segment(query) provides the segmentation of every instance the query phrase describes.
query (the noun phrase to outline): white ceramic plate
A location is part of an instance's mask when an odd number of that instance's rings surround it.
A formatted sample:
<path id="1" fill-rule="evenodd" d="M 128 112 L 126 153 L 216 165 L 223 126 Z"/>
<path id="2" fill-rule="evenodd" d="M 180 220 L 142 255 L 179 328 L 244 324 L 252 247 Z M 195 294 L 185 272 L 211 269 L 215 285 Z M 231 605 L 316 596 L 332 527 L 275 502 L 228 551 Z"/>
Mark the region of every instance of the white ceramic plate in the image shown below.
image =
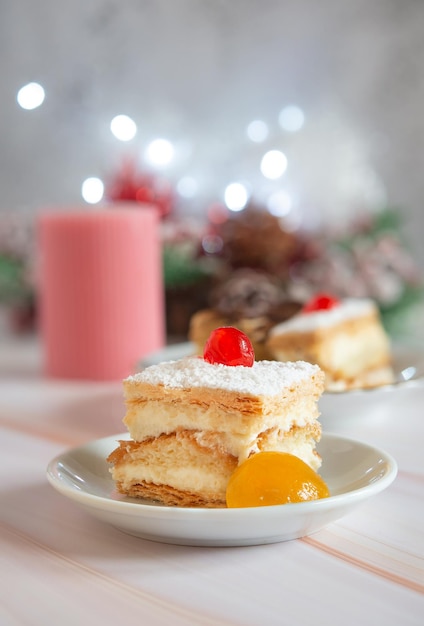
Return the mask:
<path id="1" fill-rule="evenodd" d="M 115 447 L 117 439 L 126 439 L 129 435 L 125 434 L 97 440 L 64 453 L 52 460 L 47 467 L 47 477 L 52 486 L 62 494 L 77 503 L 93 516 L 125 532 L 146 539 L 166 543 L 197 546 L 245 546 L 281 542 L 312 534 L 329 523 L 341 518 L 366 499 L 380 492 L 391 484 L 397 473 L 397 464 L 390 455 L 367 444 L 330 434 L 324 434 L 318 448 L 323 460 L 320 472 L 330 489 L 331 497 L 310 502 L 253 508 L 219 509 L 165 507 L 148 501 L 129 498 L 119 495 L 116 491 L 105 459 Z"/>
<path id="2" fill-rule="evenodd" d="M 395 377 L 395 383 L 368 389 L 351 390 L 342 392 L 325 392 L 320 399 L 319 405 L 321 414 L 320 421 L 325 430 L 337 431 L 338 427 L 349 422 L 374 418 L 386 418 L 389 412 L 399 411 L 399 405 L 405 401 L 404 396 L 413 387 L 424 384 L 424 346 L 422 341 L 409 339 L 393 341 L 393 366 Z M 165 360 L 174 360 L 194 353 L 194 345 L 189 342 L 169 346 L 148 356 L 139 363 L 140 369 Z"/>
<path id="3" fill-rule="evenodd" d="M 394 343 L 392 349 L 395 380 L 392 384 L 366 389 L 359 389 L 342 392 L 325 392 L 318 403 L 321 412 L 320 421 L 324 429 L 335 431 L 340 423 L 389 417 L 391 412 L 399 413 L 402 409 L 402 403 L 406 401 L 411 389 L 424 384 L 424 348 L 421 342 L 404 341 L 404 342 Z"/>

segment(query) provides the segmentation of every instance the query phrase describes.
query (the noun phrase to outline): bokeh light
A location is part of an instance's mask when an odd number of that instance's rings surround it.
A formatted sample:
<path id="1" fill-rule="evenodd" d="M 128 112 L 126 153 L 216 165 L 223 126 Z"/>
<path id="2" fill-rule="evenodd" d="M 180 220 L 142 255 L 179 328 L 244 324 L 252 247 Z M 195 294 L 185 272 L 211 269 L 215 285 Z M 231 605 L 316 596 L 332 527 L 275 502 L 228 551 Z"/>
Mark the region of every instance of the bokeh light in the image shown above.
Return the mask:
<path id="1" fill-rule="evenodd" d="M 112 120 L 110 126 L 111 131 L 116 138 L 122 141 L 129 141 L 134 138 L 137 132 L 137 126 L 135 122 L 129 116 L 125 115 L 116 115 Z"/>
<path id="2" fill-rule="evenodd" d="M 104 184 L 102 180 L 96 177 L 91 177 L 84 180 L 82 185 L 81 192 L 83 198 L 86 202 L 91 204 L 95 204 L 101 201 L 103 197 L 104 193 Z"/>
<path id="3" fill-rule="evenodd" d="M 229 211 L 227 207 L 223 204 L 216 202 L 209 206 L 207 212 L 207 216 L 210 223 L 217 225 L 224 224 L 229 218 Z"/>
<path id="4" fill-rule="evenodd" d="M 297 132 L 303 127 L 305 118 L 303 111 L 298 106 L 294 105 L 290 105 L 283 108 L 280 112 L 278 120 L 281 127 L 285 130 L 289 132 Z"/>
<path id="5" fill-rule="evenodd" d="M 179 195 L 185 198 L 193 198 L 197 194 L 198 188 L 198 184 L 196 180 L 192 177 L 188 176 L 183 176 L 177 183 L 177 191 Z"/>
<path id="6" fill-rule="evenodd" d="M 246 205 L 248 201 L 249 197 L 249 193 L 245 185 L 236 182 L 228 185 L 225 189 L 224 195 L 224 199 L 225 203 L 229 210 L 234 211 L 239 211 L 243 209 Z"/>
<path id="7" fill-rule="evenodd" d="M 34 109 L 40 106 L 44 101 L 45 97 L 45 93 L 44 89 L 40 84 L 35 82 L 32 82 L 25 85 L 19 89 L 17 96 L 17 102 L 23 109 L 30 110 Z"/>
<path id="8" fill-rule="evenodd" d="M 292 199 L 290 195 L 284 190 L 278 190 L 269 196 L 267 203 L 267 207 L 270 213 L 275 216 L 280 217 L 287 216 L 291 210 L 292 206 Z"/>
<path id="9" fill-rule="evenodd" d="M 223 247 L 223 239 L 218 235 L 210 234 L 204 236 L 202 240 L 202 247 L 205 253 L 212 255 L 217 254 L 221 252 Z"/>
<path id="10" fill-rule="evenodd" d="M 259 143 L 265 141 L 268 136 L 269 132 L 268 126 L 264 121 L 260 120 L 254 120 L 248 125 L 247 130 L 247 134 L 250 140 L 254 142 Z"/>
<path id="11" fill-rule="evenodd" d="M 271 179 L 275 179 L 279 178 L 283 175 L 287 168 L 287 158 L 284 153 L 278 150 L 271 150 L 264 154 L 261 161 L 260 168 L 262 173 L 266 178 Z"/>
<path id="12" fill-rule="evenodd" d="M 147 147 L 145 153 L 145 157 L 148 162 L 152 165 L 162 167 L 160 166 L 165 166 L 171 163 L 174 157 L 175 152 L 174 147 L 170 141 L 166 139 L 159 138 L 152 141 Z"/>

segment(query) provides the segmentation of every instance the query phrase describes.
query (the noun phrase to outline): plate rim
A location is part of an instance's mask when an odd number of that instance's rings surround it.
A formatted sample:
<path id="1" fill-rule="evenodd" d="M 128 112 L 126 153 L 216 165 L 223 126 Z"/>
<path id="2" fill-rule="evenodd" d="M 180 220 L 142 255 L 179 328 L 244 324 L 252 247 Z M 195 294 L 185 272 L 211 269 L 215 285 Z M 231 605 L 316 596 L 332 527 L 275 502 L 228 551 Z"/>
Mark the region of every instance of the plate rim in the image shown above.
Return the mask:
<path id="1" fill-rule="evenodd" d="M 298 512 L 299 508 L 306 513 L 311 511 L 331 508 L 332 503 L 335 507 L 342 503 L 353 503 L 357 500 L 362 500 L 377 494 L 381 492 L 392 484 L 398 475 L 398 463 L 392 455 L 379 447 L 357 439 L 329 432 L 323 432 L 321 440 L 336 440 L 340 443 L 347 443 L 353 446 L 365 448 L 384 459 L 387 468 L 383 475 L 371 483 L 341 494 L 331 495 L 327 498 L 308 502 L 273 505 L 262 507 L 221 508 L 167 506 L 142 500 L 136 501 L 120 500 L 90 493 L 83 490 L 79 491 L 59 478 L 57 470 L 59 465 L 65 458 L 77 453 L 86 451 L 94 453 L 94 449 L 109 442 L 116 442 L 120 439 L 130 439 L 128 432 L 98 438 L 65 450 L 51 459 L 46 467 L 46 474 L 48 481 L 53 488 L 61 494 L 82 505 L 109 512 L 133 514 L 137 517 L 152 516 L 164 516 L 182 518 L 189 516 L 216 517 L 234 517 L 246 515 L 246 511 L 252 516 L 262 517 L 267 511 L 270 515 L 277 512 L 282 515 L 294 515 Z M 115 483 L 110 476 L 111 486 Z"/>

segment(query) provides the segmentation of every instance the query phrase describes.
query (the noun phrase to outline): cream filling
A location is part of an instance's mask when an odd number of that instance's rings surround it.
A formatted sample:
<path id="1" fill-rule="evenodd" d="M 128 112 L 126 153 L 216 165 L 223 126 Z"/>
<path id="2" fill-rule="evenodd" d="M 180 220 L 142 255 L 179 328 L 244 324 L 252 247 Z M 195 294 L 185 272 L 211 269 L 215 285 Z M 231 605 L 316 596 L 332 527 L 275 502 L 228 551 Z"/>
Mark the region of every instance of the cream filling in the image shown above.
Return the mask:
<path id="1" fill-rule="evenodd" d="M 328 387 L 328 374 L 335 377 L 342 376 L 347 379 L 354 378 L 368 371 L 388 364 L 390 360 L 390 342 L 383 329 L 372 324 L 362 326 L 356 333 L 347 333 L 340 329 L 333 333 L 329 332 L 322 340 L 316 355 L 319 366 L 327 373 L 327 389 Z M 294 358 L 295 354 L 291 348 L 285 348 L 284 343 L 275 346 L 274 350 L 276 357 L 282 360 Z M 303 355 L 300 345 L 296 350 L 296 356 Z"/>
<path id="2" fill-rule="evenodd" d="M 213 494 L 224 498 L 227 485 L 233 469 L 227 464 L 214 459 L 210 450 L 191 459 L 189 448 L 184 463 L 175 463 L 172 455 L 163 454 L 155 464 L 153 457 L 149 463 L 147 458 L 137 459 L 137 453 L 124 463 L 119 464 L 110 470 L 115 481 L 121 482 L 124 490 L 129 490 L 132 485 L 142 482 L 152 483 L 158 485 L 166 485 L 182 491 Z M 264 442 L 261 448 L 257 447 L 256 452 L 267 449 L 294 454 L 317 471 L 321 463 L 320 457 L 314 452 L 315 444 L 313 440 L 300 436 L 286 438 L 280 441 L 271 439 Z M 245 459 L 239 458 L 239 464 Z"/>
<path id="3" fill-rule="evenodd" d="M 261 434 L 268 431 L 278 433 L 278 439 L 282 439 L 287 432 L 294 426 L 302 428 L 315 422 L 319 414 L 317 403 L 307 398 L 303 398 L 292 407 L 290 411 L 283 414 L 263 414 L 254 419 L 243 420 L 240 416 L 217 411 L 217 407 L 211 407 L 206 410 L 194 405 L 182 405 L 177 408 L 175 404 L 165 404 L 161 402 L 152 402 L 141 405 L 137 405 L 129 409 L 124 420 L 132 439 L 136 441 L 143 441 L 150 438 L 156 438 L 163 434 L 169 434 L 185 430 L 197 432 L 199 443 L 221 449 L 238 458 L 247 458 L 251 452 L 256 452 L 257 441 Z"/>
<path id="4" fill-rule="evenodd" d="M 356 335 L 352 336 L 340 334 L 335 334 L 334 337 L 328 337 L 326 344 L 326 349 L 323 355 L 323 366 L 336 372 L 341 372 L 347 377 L 353 377 L 368 369 L 382 365 L 382 356 L 388 354 L 389 350 L 389 345 L 386 337 L 380 329 L 373 326 L 364 329 Z"/>
<path id="5" fill-rule="evenodd" d="M 248 458 L 251 454 L 266 450 L 284 451 L 298 456 L 310 465 L 314 458 L 315 440 L 309 435 L 293 436 L 285 436 L 285 433 L 277 429 L 273 429 L 247 442 L 243 446 L 240 442 L 236 442 L 233 449 L 237 452 L 233 453 L 238 459 L 238 464 L 240 464 Z M 228 438 L 224 435 L 216 433 L 212 433 L 208 434 L 200 432 L 195 434 L 196 441 L 202 446 L 206 448 L 215 448 L 223 452 L 230 452 L 228 445 Z"/>
<path id="6" fill-rule="evenodd" d="M 201 493 L 225 494 L 226 488 L 230 474 L 226 472 L 219 473 L 215 471 L 212 471 L 210 467 L 203 468 L 198 465 L 189 464 L 182 467 L 177 467 L 173 465 L 165 466 L 161 466 L 147 465 L 140 462 L 127 464 L 113 469 L 112 473 L 113 479 L 122 483 L 124 490 L 128 490 L 133 485 L 143 481 L 149 483 L 160 485 L 166 485 L 182 491 Z"/>

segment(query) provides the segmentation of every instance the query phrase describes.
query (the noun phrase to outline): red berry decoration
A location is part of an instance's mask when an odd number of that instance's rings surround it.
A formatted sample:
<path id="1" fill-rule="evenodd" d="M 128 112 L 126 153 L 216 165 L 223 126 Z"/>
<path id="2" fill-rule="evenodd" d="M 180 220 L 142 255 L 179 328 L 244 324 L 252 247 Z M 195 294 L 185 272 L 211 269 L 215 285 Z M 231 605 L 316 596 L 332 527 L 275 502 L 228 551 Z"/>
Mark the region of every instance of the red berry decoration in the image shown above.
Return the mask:
<path id="1" fill-rule="evenodd" d="M 323 293 L 319 293 L 314 296 L 303 306 L 302 311 L 304 313 L 308 313 L 316 311 L 325 310 L 329 310 L 339 305 L 341 300 L 329 294 Z"/>
<path id="2" fill-rule="evenodd" d="M 205 346 L 203 356 L 206 361 L 212 364 L 222 364 L 230 366 L 242 366 L 251 367 L 255 359 L 254 350 L 249 338 L 241 331 L 233 327 L 220 327 L 211 332 Z"/>

